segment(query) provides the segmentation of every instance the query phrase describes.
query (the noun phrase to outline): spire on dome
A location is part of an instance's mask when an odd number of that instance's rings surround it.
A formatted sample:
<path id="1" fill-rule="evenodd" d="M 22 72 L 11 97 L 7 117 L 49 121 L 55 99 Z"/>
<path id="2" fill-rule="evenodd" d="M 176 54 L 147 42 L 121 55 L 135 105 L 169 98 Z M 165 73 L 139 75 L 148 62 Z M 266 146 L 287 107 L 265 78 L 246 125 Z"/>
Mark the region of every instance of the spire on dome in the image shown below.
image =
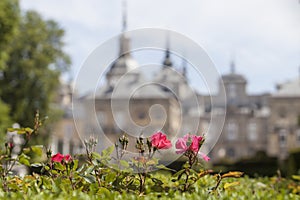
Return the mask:
<path id="1" fill-rule="evenodd" d="M 167 35 L 166 49 L 166 53 L 165 58 L 163 62 L 164 67 L 171 67 L 173 65 L 171 60 L 170 57 L 170 49 L 169 51 L 170 44 L 170 40 L 169 31 Z"/>
<path id="2" fill-rule="evenodd" d="M 122 2 L 122 34 L 120 38 L 120 50 L 119 55 L 122 56 L 130 56 L 130 40 L 126 35 L 124 32 L 127 30 L 127 2 L 128 1 L 124 0 Z"/>
<path id="3" fill-rule="evenodd" d="M 183 66 L 182 72 L 182 74 L 186 79 L 187 75 L 187 64 L 185 59 L 183 57 L 182 59 L 182 68 Z"/>
<path id="4" fill-rule="evenodd" d="M 122 2 L 122 32 L 126 31 L 127 29 L 127 2 L 128 1 L 124 0 Z"/>
<path id="5" fill-rule="evenodd" d="M 234 60 L 232 60 L 230 66 L 230 70 L 232 74 L 235 74 L 235 64 Z"/>

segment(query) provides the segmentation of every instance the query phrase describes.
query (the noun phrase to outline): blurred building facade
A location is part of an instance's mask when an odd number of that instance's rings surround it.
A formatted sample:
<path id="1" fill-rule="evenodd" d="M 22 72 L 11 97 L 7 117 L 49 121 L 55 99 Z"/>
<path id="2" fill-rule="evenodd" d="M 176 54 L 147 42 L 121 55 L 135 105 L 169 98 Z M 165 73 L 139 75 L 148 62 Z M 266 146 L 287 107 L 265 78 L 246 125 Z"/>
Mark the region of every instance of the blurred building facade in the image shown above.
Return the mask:
<path id="1" fill-rule="evenodd" d="M 77 129 L 86 134 L 83 139 L 87 139 L 91 135 L 97 136 L 101 130 L 110 141 L 114 141 L 124 133 L 120 128 L 137 132 L 144 133 L 146 137 L 155 131 L 161 130 L 171 137 L 179 133 L 194 133 L 200 135 L 207 132 L 212 116 L 217 117 L 225 114 L 225 121 L 222 132 L 210 154 L 213 162 L 230 161 L 234 162 L 242 158 L 254 157 L 257 152 L 264 151 L 267 155 L 277 157 L 281 160 L 286 159 L 290 150 L 300 147 L 300 78 L 277 86 L 277 91 L 272 94 L 265 94 L 251 95 L 247 93 L 247 81 L 244 76 L 235 72 L 235 65 L 231 62 L 231 72 L 222 76 L 219 81 L 219 88 L 224 86 L 227 105 L 217 103 L 216 108 L 212 109 L 211 98 L 217 101 L 223 90 L 212 96 L 204 95 L 191 91 L 186 78 L 186 70 L 184 65 L 180 73 L 175 70 L 171 59 L 169 50 L 165 51 L 165 56 L 162 60 L 163 67 L 156 77 L 152 81 L 157 84 L 146 86 L 145 90 L 134 92 L 144 80 L 143 74 L 137 70 L 138 64 L 129 53 L 124 54 L 123 50 L 129 51 L 129 38 L 122 36 L 120 40 L 120 58 L 111 65 L 106 75 L 106 83 L 93 94 L 87 95 L 77 99 L 82 106 L 82 116 L 80 125 L 76 123 Z M 62 84 L 57 101 L 64 113 L 63 118 L 56 126 L 52 138 L 52 150 L 56 152 L 69 153 L 83 152 L 83 143 L 77 133 L 71 111 L 72 88 L 70 84 Z M 148 129 L 132 129 L 132 123 L 142 126 L 149 124 Z M 114 101 L 115 108 L 114 113 L 111 108 L 111 101 Z M 92 113 L 88 111 L 95 112 L 97 117 L 93 120 Z M 196 93 L 196 101 L 190 101 L 193 97 Z M 162 107 L 156 109 L 153 105 L 158 105 Z M 128 102 L 128 94 L 132 94 Z M 161 108 L 167 112 L 164 114 Z M 199 113 L 194 111 L 200 109 Z"/>
<path id="2" fill-rule="evenodd" d="M 272 111 L 268 122 L 269 126 L 268 145 L 268 154 L 274 156 L 278 156 L 281 161 L 287 158 L 289 151 L 300 147 L 300 78 L 292 80 L 277 86 L 277 91 L 271 95 L 269 100 L 270 110 Z"/>
<path id="3" fill-rule="evenodd" d="M 146 138 L 156 131 L 164 131 L 175 145 L 177 135 L 189 133 L 200 135 L 206 132 L 207 144 L 211 142 L 210 138 L 218 137 L 217 141 L 210 153 L 213 162 L 220 162 L 225 160 L 234 162 L 242 158 L 254 157 L 257 152 L 263 151 L 272 156 L 277 156 L 281 159 L 285 159 L 290 149 L 300 147 L 300 84 L 298 80 L 282 84 L 274 94 L 265 94 L 251 95 L 247 93 L 247 81 L 244 76 L 235 72 L 235 65 L 232 61 L 230 73 L 222 76 L 219 81 L 219 88 L 225 86 L 224 90 L 219 89 L 218 93 L 211 96 L 200 94 L 191 89 L 187 80 L 187 70 L 185 65 L 180 66 L 182 71 L 175 70 L 168 47 L 162 60 L 162 67 L 156 77 L 151 81 L 156 84 L 143 85 L 146 80 L 144 76 L 138 69 L 139 65 L 130 53 L 130 39 L 125 33 L 120 36 L 119 45 L 119 58 L 110 66 L 105 76 L 105 84 L 98 88 L 96 92 L 75 99 L 80 105 L 80 117 L 75 127 L 71 109 L 72 90 L 69 84 L 62 84 L 57 101 L 64 113 L 63 119 L 56 126 L 52 139 L 52 148 L 53 152 L 72 153 L 82 152 L 83 148 L 82 139 L 86 139 L 90 136 L 104 135 L 111 142 L 107 145 L 112 145 L 125 131 L 136 136 L 143 134 Z M 212 117 L 221 118 L 225 116 L 225 122 L 220 136 L 214 134 L 214 126 L 208 131 Z M 219 102 L 220 97 L 226 95 L 226 104 Z M 126 16 L 123 16 L 123 31 L 126 31 Z M 217 104 L 212 108 L 212 98 Z M 98 138 L 100 143 L 104 142 L 104 138 Z M 82 132 L 81 138 L 76 131 Z"/>
<path id="4" fill-rule="evenodd" d="M 74 94 L 73 93 L 72 83 L 61 80 L 61 83 L 57 93 L 56 101 L 52 107 L 56 110 L 61 112 L 60 119 L 53 125 L 52 129 L 52 133 L 50 137 L 50 146 L 51 150 L 55 153 L 59 152 L 63 154 L 77 154 L 83 152 L 83 145 L 75 127 L 72 111 L 72 98 Z"/>
<path id="5" fill-rule="evenodd" d="M 213 162 L 219 162 L 226 161 L 233 162 L 239 159 L 253 157 L 258 151 L 267 151 L 268 120 L 270 113 L 268 102 L 269 94 L 249 95 L 246 90 L 247 82 L 243 75 L 235 73 L 235 65 L 233 61 L 231 64 L 231 73 L 222 76 L 219 81 L 219 88 L 224 86 L 224 90 L 219 90 L 218 94 L 212 97 L 218 101 L 222 92 L 226 92 L 226 105 L 217 104 L 215 110 L 218 112 L 213 112 L 211 106 L 210 96 L 205 96 L 205 114 L 201 116 L 201 123 L 209 123 L 211 116 L 217 116 L 221 114 L 225 114 L 225 122 L 220 136 L 218 140 L 210 154 Z"/>
<path id="6" fill-rule="evenodd" d="M 188 130 L 193 133 L 200 134 L 199 123 L 199 114 L 193 114 L 194 106 L 198 106 L 198 96 L 191 89 L 188 84 L 186 76 L 186 70 L 183 66 L 180 73 L 175 69 L 171 59 L 169 50 L 166 50 L 165 56 L 162 60 L 163 66 L 153 80 L 146 80 L 143 74 L 138 70 L 139 64 L 135 61 L 130 53 L 130 39 L 124 34 L 122 34 L 119 43 L 119 58 L 110 66 L 105 78 L 106 78 L 105 84 L 98 89 L 95 94 L 93 93 L 86 95 L 79 100 L 85 112 L 83 119 L 86 119 L 84 127 L 89 130 L 89 134 L 99 135 L 100 132 L 112 143 L 125 133 L 131 136 L 137 137 L 142 134 L 147 137 L 157 131 L 164 131 L 170 139 L 175 138 L 177 134 Z M 96 120 L 87 117 L 92 116 L 96 112 Z M 190 116 L 188 120 L 181 115 Z M 133 137 L 131 142 L 135 142 L 135 138 Z"/>

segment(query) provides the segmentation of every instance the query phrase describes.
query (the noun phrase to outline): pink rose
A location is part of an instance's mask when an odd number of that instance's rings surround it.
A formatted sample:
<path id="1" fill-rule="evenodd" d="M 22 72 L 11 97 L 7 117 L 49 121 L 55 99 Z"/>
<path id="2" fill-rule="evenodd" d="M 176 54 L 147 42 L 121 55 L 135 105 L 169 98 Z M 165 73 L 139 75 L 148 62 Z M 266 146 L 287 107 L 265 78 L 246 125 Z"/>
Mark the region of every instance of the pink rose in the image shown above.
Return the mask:
<path id="1" fill-rule="evenodd" d="M 198 152 L 201 145 L 201 140 L 202 142 L 203 138 L 204 137 L 200 136 L 186 134 L 183 138 L 179 138 L 176 143 L 176 149 L 177 149 L 176 153 L 179 154 L 183 153 L 189 150 L 194 151 L 192 152 L 196 153 Z"/>
<path id="2" fill-rule="evenodd" d="M 201 152 L 199 152 L 199 154 L 207 163 L 210 159 L 210 157 L 209 157 L 205 154 Z"/>
<path id="3" fill-rule="evenodd" d="M 192 135 L 191 138 L 192 140 L 192 144 L 190 146 L 190 150 L 191 150 L 196 153 L 197 153 L 200 147 L 200 142 L 202 141 L 203 137 L 194 135 Z"/>
<path id="4" fill-rule="evenodd" d="M 151 139 L 151 144 L 154 148 L 161 149 L 167 149 L 171 148 L 172 144 L 171 144 L 170 140 L 167 139 L 166 135 L 161 132 L 156 132 L 158 133 L 153 134 L 150 139 Z"/>
<path id="5" fill-rule="evenodd" d="M 64 158 L 64 155 L 63 155 L 59 153 L 56 154 L 51 157 L 51 161 L 53 162 L 57 162 L 61 163 Z"/>
<path id="6" fill-rule="evenodd" d="M 178 154 L 180 154 L 185 152 L 188 150 L 187 143 L 186 145 L 187 141 L 187 140 L 184 136 L 184 138 L 179 138 L 176 143 L 175 145 L 176 149 L 179 149 L 175 152 Z"/>

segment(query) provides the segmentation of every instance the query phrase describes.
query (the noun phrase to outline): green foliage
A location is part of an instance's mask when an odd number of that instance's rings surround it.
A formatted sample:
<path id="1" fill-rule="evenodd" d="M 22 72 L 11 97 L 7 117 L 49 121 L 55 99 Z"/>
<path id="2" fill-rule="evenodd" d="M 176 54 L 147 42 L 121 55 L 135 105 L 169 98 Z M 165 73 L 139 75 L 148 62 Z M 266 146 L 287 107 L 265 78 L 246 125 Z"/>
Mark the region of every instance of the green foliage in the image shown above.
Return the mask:
<path id="1" fill-rule="evenodd" d="M 10 111 L 9 106 L 1 101 L 1 98 L 0 100 L 0 143 L 4 143 L 3 139 L 5 138 L 6 132 L 6 127 L 9 127 L 12 123 L 10 116 L 9 118 L 9 113 Z"/>
<path id="2" fill-rule="evenodd" d="M 4 69 L 6 66 L 6 60 L 7 60 L 9 56 L 8 57 L 11 48 L 10 43 L 14 36 L 17 29 L 19 18 L 19 7 L 18 0 L 1 0 L 0 3 L 0 11 L 1 9 L 0 16 L 0 66 L 0 70 Z"/>
<path id="3" fill-rule="evenodd" d="M 168 192 L 160 191 L 154 187 L 149 187 L 148 190 L 151 191 L 147 195 L 141 196 L 128 192 L 120 192 L 102 187 L 98 187 L 97 185 L 83 181 L 83 185 L 74 190 L 72 190 L 70 183 L 67 179 L 58 179 L 53 181 L 48 177 L 36 174 L 34 175 L 28 175 L 21 179 L 16 177 L 9 180 L 9 185 L 12 191 L 8 193 L 0 189 L 0 198 L 3 199 L 71 199 L 118 199 L 122 200 L 141 199 L 160 199 L 164 200 L 171 199 L 176 200 L 187 199 L 220 199 L 222 200 L 237 199 L 300 199 L 299 190 L 297 195 L 297 182 L 286 179 L 276 182 L 271 178 L 258 178 L 254 179 L 247 176 L 239 179 L 239 183 L 234 182 L 234 180 L 229 180 L 229 182 L 221 183 L 219 193 L 209 193 L 207 188 L 215 184 L 215 179 L 211 176 L 207 176 L 203 177 L 202 181 L 195 184 L 195 188 L 194 192 L 190 192 L 182 193 L 174 188 L 170 188 Z M 156 180 L 160 180 L 167 185 L 172 185 L 172 182 L 168 182 L 168 178 L 170 181 L 170 175 L 158 173 L 155 176 Z M 230 181 L 231 186 L 227 185 Z M 84 185 L 89 185 L 89 187 L 85 187 Z"/>
<path id="4" fill-rule="evenodd" d="M 10 44 L 15 35 L 15 33 L 17 29 L 19 18 L 19 9 L 18 0 L 1 0 L 0 3 L 0 11 L 1 9 L 0 16 L 0 76 L 1 78 L 2 70 L 6 68 L 6 61 L 8 60 L 11 48 Z M 12 124 L 11 119 L 9 115 L 10 113 L 10 106 L 2 101 L 1 95 L 1 88 L 0 91 L 0 143 L 6 132 L 4 128 L 8 127 Z"/>
<path id="5" fill-rule="evenodd" d="M 287 162 L 287 175 L 290 176 L 297 173 L 300 173 L 300 162 L 299 164 L 300 156 L 300 148 L 296 149 L 295 149 L 289 152 L 289 156 Z"/>
<path id="6" fill-rule="evenodd" d="M 2 99 L 11 106 L 11 115 L 14 120 L 19 122 L 23 126 L 30 126 L 33 122 L 33 112 L 36 110 L 43 110 L 44 115 L 48 114 L 50 109 L 49 106 L 53 100 L 59 81 L 59 77 L 61 72 L 66 70 L 70 62 L 69 58 L 63 51 L 63 44 L 62 39 L 64 32 L 58 25 L 57 23 L 51 20 L 45 21 L 38 13 L 31 11 L 24 13 L 21 19 L 18 31 L 10 44 L 13 48 L 11 49 L 10 56 L 6 62 L 8 67 L 3 72 L 3 76 L 0 81 Z"/>
<path id="7" fill-rule="evenodd" d="M 198 172 L 191 167 L 196 163 L 188 161 L 181 170 L 172 175 L 168 168 L 158 165 L 158 160 L 152 157 L 152 150 L 150 142 L 144 143 L 143 139 L 139 139 L 139 150 L 149 150 L 149 155 L 143 154 L 128 161 L 122 159 L 128 143 L 123 137 L 120 143 L 106 149 L 99 153 L 94 151 L 98 141 L 92 137 L 88 140 L 85 140 L 86 154 L 86 162 L 80 163 L 76 156 L 58 154 L 52 155 L 52 150 L 42 151 L 43 147 L 38 145 L 31 146 L 27 144 L 31 137 L 35 136 L 41 124 L 38 113 L 36 114 L 34 128 L 29 128 L 9 129 L 25 136 L 26 141 L 17 157 L 11 155 L 14 145 L 10 143 L 5 143 L 5 150 L 0 152 L 0 199 L 35 199 L 39 198 L 44 199 L 159 199 L 253 199 L 300 199 L 300 179 L 299 175 L 292 176 L 293 180 L 282 178 L 278 172 L 278 176 L 270 178 L 259 178 L 253 179 L 246 176 L 242 177 L 243 172 L 236 171 L 212 175 L 212 170 L 202 170 Z M 30 167 L 40 167 L 39 173 L 33 173 L 22 178 L 12 174 L 12 167 L 17 163 Z M 32 158 L 28 154 L 35 154 L 39 156 L 47 155 L 47 161 L 36 163 L 32 163 Z M 155 168 L 161 170 L 154 172 L 149 170 Z M 116 159 L 113 154 L 115 152 L 117 156 Z"/>

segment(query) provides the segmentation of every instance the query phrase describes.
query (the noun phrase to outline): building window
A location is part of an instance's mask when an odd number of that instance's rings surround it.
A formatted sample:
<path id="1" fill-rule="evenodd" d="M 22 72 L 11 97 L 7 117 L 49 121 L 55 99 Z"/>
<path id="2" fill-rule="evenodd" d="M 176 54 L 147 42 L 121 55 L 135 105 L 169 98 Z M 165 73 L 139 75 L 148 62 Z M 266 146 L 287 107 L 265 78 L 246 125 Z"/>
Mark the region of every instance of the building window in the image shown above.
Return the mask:
<path id="1" fill-rule="evenodd" d="M 235 98 L 236 96 L 236 85 L 234 84 L 230 84 L 228 85 L 228 89 L 229 95 L 228 93 L 229 98 Z"/>
<path id="2" fill-rule="evenodd" d="M 285 129 L 281 129 L 279 132 L 279 146 L 281 147 L 285 147 L 287 142 L 287 131 Z"/>
<path id="3" fill-rule="evenodd" d="M 279 113 L 279 117 L 281 118 L 285 118 L 286 116 L 286 110 L 284 108 L 280 108 Z"/>
<path id="4" fill-rule="evenodd" d="M 64 128 L 65 133 L 65 137 L 68 138 L 72 138 L 73 136 L 74 130 L 72 125 L 70 124 L 66 124 Z"/>
<path id="5" fill-rule="evenodd" d="M 63 140 L 59 139 L 58 141 L 57 150 L 59 153 L 63 153 Z"/>
<path id="6" fill-rule="evenodd" d="M 235 157 L 235 149 L 233 148 L 229 148 L 227 151 L 227 153 L 228 157 L 233 158 Z"/>
<path id="7" fill-rule="evenodd" d="M 74 153 L 74 143 L 71 139 L 69 142 L 69 154 L 73 155 Z"/>
<path id="8" fill-rule="evenodd" d="M 251 147 L 249 148 L 248 149 L 248 155 L 249 157 L 254 155 L 255 153 L 255 149 Z"/>
<path id="9" fill-rule="evenodd" d="M 296 137 L 297 145 L 300 146 L 300 130 L 299 128 L 296 132 Z"/>
<path id="10" fill-rule="evenodd" d="M 248 135 L 247 135 L 249 140 L 252 141 L 256 141 L 257 139 L 257 124 L 254 122 L 252 122 L 248 124 Z"/>
<path id="11" fill-rule="evenodd" d="M 229 122 L 227 125 L 227 139 L 230 140 L 236 140 L 238 136 L 238 127 L 236 123 L 234 122 Z"/>

